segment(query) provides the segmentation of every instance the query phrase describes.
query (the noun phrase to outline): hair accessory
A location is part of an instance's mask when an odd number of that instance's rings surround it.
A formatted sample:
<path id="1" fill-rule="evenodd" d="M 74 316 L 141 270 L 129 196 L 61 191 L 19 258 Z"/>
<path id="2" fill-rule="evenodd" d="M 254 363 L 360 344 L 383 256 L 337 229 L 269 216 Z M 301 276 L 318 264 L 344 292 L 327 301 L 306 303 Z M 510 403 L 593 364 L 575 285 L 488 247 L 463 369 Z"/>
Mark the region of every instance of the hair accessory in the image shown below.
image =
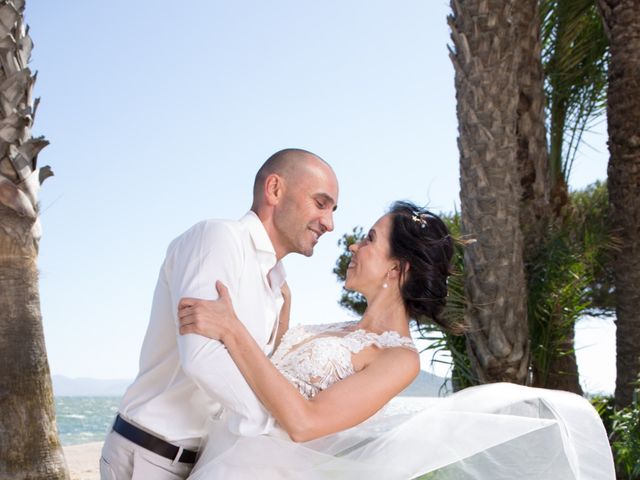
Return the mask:
<path id="1" fill-rule="evenodd" d="M 415 222 L 420 224 L 421 228 L 426 228 L 428 215 L 426 214 L 413 214 L 411 218 Z"/>

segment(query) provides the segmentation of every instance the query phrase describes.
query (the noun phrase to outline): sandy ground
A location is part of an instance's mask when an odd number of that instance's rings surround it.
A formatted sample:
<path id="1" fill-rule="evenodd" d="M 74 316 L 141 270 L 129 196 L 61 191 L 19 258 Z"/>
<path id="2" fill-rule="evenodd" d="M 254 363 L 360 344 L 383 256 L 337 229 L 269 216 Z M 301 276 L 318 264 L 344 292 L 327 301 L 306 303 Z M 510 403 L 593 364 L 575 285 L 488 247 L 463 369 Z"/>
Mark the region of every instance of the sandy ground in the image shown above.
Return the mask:
<path id="1" fill-rule="evenodd" d="M 99 464 L 100 454 L 102 446 L 102 442 L 94 442 L 90 443 L 63 447 L 68 467 L 70 472 L 71 480 L 99 480 Z"/>

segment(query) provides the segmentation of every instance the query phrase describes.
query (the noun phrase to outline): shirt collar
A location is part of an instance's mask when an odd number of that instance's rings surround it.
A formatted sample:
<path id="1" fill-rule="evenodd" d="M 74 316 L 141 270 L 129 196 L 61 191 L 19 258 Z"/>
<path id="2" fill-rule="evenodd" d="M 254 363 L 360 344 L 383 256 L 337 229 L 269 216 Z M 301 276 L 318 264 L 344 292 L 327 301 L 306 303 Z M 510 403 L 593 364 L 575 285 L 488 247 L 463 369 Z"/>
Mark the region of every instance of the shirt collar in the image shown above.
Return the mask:
<path id="1" fill-rule="evenodd" d="M 286 274 L 281 261 L 277 261 L 274 247 L 262 222 L 255 212 L 249 211 L 239 220 L 247 229 L 255 247 L 259 254 L 260 262 L 266 273 L 271 277 L 271 281 L 279 287 L 285 280 Z"/>
<path id="2" fill-rule="evenodd" d="M 259 218 L 253 211 L 249 211 L 239 220 L 248 230 L 255 246 L 256 250 L 263 252 L 272 254 L 275 260 L 276 253 L 272 243 L 262 222 Z"/>

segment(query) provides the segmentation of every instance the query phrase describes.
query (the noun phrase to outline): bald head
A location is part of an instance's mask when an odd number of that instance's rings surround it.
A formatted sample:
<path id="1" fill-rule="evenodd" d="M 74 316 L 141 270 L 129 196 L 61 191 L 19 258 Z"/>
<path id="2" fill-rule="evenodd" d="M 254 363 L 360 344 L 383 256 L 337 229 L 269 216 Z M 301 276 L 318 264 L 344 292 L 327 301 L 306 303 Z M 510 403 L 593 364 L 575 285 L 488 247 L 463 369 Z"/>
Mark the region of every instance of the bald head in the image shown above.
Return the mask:
<path id="1" fill-rule="evenodd" d="M 339 188 L 336 176 L 332 168 L 318 156 L 302 149 L 286 149 L 276 153 L 267 160 L 257 173 L 254 188 L 254 198 L 252 208 L 262 222 L 271 240 L 278 260 L 290 253 L 299 253 L 308 256 L 312 255 L 315 244 L 322 235 L 333 230 L 333 213 L 337 207 Z"/>
<path id="2" fill-rule="evenodd" d="M 306 150 L 293 148 L 289 148 L 278 151 L 268 158 L 258 171 L 255 178 L 253 190 L 253 204 L 254 208 L 259 205 L 263 197 L 265 181 L 270 175 L 275 174 L 281 177 L 287 182 L 296 183 L 300 177 L 312 167 L 320 164 L 332 171 L 328 163 L 318 156 Z"/>

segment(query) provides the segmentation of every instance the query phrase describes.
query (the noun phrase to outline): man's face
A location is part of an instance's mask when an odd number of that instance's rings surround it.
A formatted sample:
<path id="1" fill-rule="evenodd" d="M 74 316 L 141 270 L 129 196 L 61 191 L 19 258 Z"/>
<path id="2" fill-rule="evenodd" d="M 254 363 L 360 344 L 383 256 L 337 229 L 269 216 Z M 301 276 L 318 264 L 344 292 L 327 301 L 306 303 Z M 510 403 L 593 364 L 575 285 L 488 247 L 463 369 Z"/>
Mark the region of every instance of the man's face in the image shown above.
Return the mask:
<path id="1" fill-rule="evenodd" d="M 286 183 L 286 188 L 282 200 L 274 212 L 274 225 L 286 253 L 298 253 L 311 257 L 315 245 L 322 234 L 333 229 L 333 213 L 336 208 L 338 197 L 338 186 L 336 177 L 332 170 L 327 166 L 318 162 L 310 166 Z"/>

